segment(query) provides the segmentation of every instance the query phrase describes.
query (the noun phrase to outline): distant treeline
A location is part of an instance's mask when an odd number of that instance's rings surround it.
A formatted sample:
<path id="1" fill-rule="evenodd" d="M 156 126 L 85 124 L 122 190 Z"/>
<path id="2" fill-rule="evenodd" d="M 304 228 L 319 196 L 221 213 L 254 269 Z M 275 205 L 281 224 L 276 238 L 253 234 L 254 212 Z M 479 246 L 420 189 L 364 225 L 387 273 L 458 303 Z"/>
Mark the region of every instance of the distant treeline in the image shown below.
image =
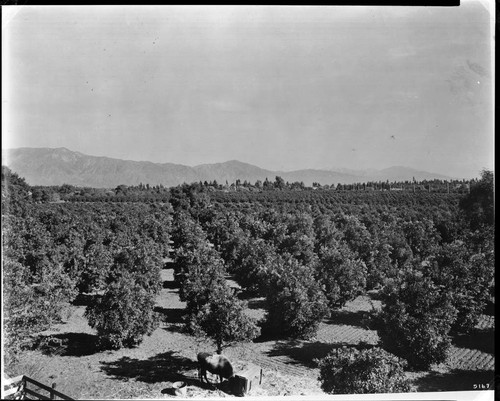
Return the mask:
<path id="1" fill-rule="evenodd" d="M 91 201 L 134 202 L 168 202 L 172 193 L 181 190 L 189 190 L 197 193 L 204 192 L 248 192 L 287 191 L 395 191 L 463 194 L 470 192 L 470 188 L 476 184 L 478 180 L 437 180 L 408 181 L 372 181 L 350 184 L 325 185 L 315 182 L 310 187 L 301 182 L 286 183 L 280 176 L 276 176 L 274 182 L 267 179 L 263 181 L 258 180 L 253 184 L 245 180 L 238 180 L 230 184 L 226 181 L 223 185 L 215 180 L 185 184 L 169 188 L 162 185 L 139 184 L 134 186 L 120 185 L 115 188 L 101 188 L 79 187 L 67 184 L 59 186 L 32 186 L 30 195 L 33 202 L 54 202 L 65 201 L 76 202 L 80 201 L 87 202 Z"/>

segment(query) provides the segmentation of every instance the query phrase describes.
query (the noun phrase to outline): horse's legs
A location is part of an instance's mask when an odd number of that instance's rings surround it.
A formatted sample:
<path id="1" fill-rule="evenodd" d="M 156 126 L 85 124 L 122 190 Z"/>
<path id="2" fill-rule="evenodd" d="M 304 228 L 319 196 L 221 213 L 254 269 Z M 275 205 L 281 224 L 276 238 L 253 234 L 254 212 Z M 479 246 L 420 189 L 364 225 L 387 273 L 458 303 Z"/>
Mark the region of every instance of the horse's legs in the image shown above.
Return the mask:
<path id="1" fill-rule="evenodd" d="M 205 377 L 205 379 L 207 382 L 208 383 L 207 377 L 206 374 L 206 370 L 201 367 L 200 365 L 199 369 L 198 374 L 199 372 L 199 380 L 200 380 L 202 384 L 203 382 L 203 377 Z"/>

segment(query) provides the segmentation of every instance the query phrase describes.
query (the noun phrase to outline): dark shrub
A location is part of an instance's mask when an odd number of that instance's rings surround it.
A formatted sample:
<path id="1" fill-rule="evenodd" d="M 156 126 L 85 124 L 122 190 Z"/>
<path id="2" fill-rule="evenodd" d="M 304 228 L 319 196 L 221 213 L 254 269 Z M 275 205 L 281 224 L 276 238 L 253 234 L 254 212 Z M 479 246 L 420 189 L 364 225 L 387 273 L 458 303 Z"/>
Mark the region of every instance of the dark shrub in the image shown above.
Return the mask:
<path id="1" fill-rule="evenodd" d="M 321 387 L 327 393 L 345 394 L 358 393 L 383 393 L 406 392 L 410 391 L 410 385 L 404 374 L 405 362 L 380 348 L 376 348 L 360 350 L 345 347 L 333 351 L 319 362 Z"/>

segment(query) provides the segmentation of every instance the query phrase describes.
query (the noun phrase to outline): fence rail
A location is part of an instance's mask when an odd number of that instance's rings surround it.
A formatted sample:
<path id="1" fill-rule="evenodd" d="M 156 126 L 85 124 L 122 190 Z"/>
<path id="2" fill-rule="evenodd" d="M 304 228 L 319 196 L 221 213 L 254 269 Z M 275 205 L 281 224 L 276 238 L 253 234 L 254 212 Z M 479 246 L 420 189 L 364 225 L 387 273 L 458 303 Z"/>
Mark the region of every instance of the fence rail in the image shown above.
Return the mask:
<path id="1" fill-rule="evenodd" d="M 54 389 L 56 385 L 54 382 L 51 387 L 37 381 L 25 375 L 22 375 L 6 380 L 3 385 L 2 398 L 14 395 L 18 393 L 22 397 L 27 394 L 42 400 L 53 400 L 57 397 L 64 400 L 72 400 L 74 399 Z M 50 396 L 43 395 L 32 389 L 27 388 L 29 382 L 31 384 L 39 388 L 48 392 Z"/>

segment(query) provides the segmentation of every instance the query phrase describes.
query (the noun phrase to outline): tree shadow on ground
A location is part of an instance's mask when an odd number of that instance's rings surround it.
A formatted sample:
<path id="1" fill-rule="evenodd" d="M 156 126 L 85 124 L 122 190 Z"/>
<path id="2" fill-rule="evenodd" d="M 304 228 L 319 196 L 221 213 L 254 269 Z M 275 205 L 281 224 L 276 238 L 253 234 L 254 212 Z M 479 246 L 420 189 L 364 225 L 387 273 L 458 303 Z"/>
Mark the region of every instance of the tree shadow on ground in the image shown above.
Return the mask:
<path id="1" fill-rule="evenodd" d="M 249 309 L 255 309 L 253 310 L 260 309 L 265 309 L 266 303 L 266 302 L 265 298 L 253 298 L 247 300 L 247 304 Z"/>
<path id="2" fill-rule="evenodd" d="M 108 376 L 114 376 L 113 379 L 120 380 L 133 379 L 147 383 L 184 381 L 189 385 L 198 385 L 199 381 L 191 376 L 187 375 L 187 372 L 197 368 L 197 363 L 190 359 L 180 356 L 176 356 L 174 351 L 167 352 L 158 354 L 146 360 L 142 360 L 131 358 L 125 356 L 115 361 L 107 362 L 101 362 L 101 370 L 105 372 Z"/>
<path id="3" fill-rule="evenodd" d="M 379 288 L 378 290 L 371 290 L 366 292 L 366 294 L 371 300 L 382 301 L 382 293 Z"/>
<path id="4" fill-rule="evenodd" d="M 187 330 L 185 325 L 180 323 L 178 324 L 170 324 L 166 327 L 163 328 L 163 330 L 173 333 L 175 333 L 186 334 Z"/>
<path id="5" fill-rule="evenodd" d="M 91 294 L 79 293 L 72 302 L 73 307 L 74 306 L 88 306 L 93 303 L 94 299 L 97 295 L 93 294 Z"/>
<path id="6" fill-rule="evenodd" d="M 261 298 L 261 297 L 258 292 L 249 290 L 248 289 L 243 287 L 238 293 L 239 299 L 244 300 L 249 300 L 257 298 Z"/>
<path id="7" fill-rule="evenodd" d="M 163 288 L 166 289 L 174 290 L 179 289 L 179 284 L 172 280 L 165 280 L 163 283 Z"/>
<path id="8" fill-rule="evenodd" d="M 463 348 L 474 349 L 487 353 L 494 354 L 494 328 L 488 329 L 473 329 L 469 334 L 463 335 L 457 335 L 453 337 L 453 344 L 459 347 Z"/>
<path id="9" fill-rule="evenodd" d="M 165 308 L 157 306 L 153 310 L 161 315 L 160 320 L 167 325 L 163 329 L 170 332 L 183 333 L 185 330 L 184 314 L 186 313 L 185 309 L 171 308 Z"/>
<path id="10" fill-rule="evenodd" d="M 288 356 L 291 360 L 290 364 L 300 364 L 309 368 L 315 368 L 318 366 L 314 359 L 321 359 L 325 357 L 333 350 L 343 348 L 343 347 L 361 349 L 372 348 L 373 345 L 365 343 L 361 343 L 356 345 L 344 343 L 324 343 L 316 341 L 317 342 L 302 342 L 293 340 L 291 341 L 285 341 L 277 342 L 275 346 L 268 354 L 270 357 L 277 356 Z"/>
<path id="11" fill-rule="evenodd" d="M 184 323 L 183 316 L 185 313 L 185 309 L 173 308 L 165 308 L 157 306 L 153 310 L 161 315 L 162 315 L 162 320 L 166 323 L 171 324 Z"/>
<path id="12" fill-rule="evenodd" d="M 86 333 L 77 333 L 71 332 L 69 333 L 54 334 L 45 336 L 40 336 L 37 342 L 37 348 L 42 351 L 45 355 L 77 356 L 91 355 L 99 351 L 97 345 L 98 336 Z"/>
<path id="13" fill-rule="evenodd" d="M 485 314 L 489 316 L 495 316 L 495 303 L 491 301 L 487 301 L 486 307 L 485 308 L 483 312 Z"/>
<path id="14" fill-rule="evenodd" d="M 422 392 L 449 391 L 457 391 L 480 390 L 486 389 L 493 390 L 495 374 L 493 370 L 485 371 L 475 371 L 454 369 L 447 373 L 431 372 L 425 376 L 417 379 L 413 383 L 415 386 L 417 391 Z"/>
<path id="15" fill-rule="evenodd" d="M 353 312 L 338 310 L 333 311 L 329 319 L 325 320 L 325 323 L 330 324 L 343 325 L 347 325 L 359 327 L 366 329 L 370 329 L 369 318 L 372 314 L 370 312 L 360 311 Z"/>

